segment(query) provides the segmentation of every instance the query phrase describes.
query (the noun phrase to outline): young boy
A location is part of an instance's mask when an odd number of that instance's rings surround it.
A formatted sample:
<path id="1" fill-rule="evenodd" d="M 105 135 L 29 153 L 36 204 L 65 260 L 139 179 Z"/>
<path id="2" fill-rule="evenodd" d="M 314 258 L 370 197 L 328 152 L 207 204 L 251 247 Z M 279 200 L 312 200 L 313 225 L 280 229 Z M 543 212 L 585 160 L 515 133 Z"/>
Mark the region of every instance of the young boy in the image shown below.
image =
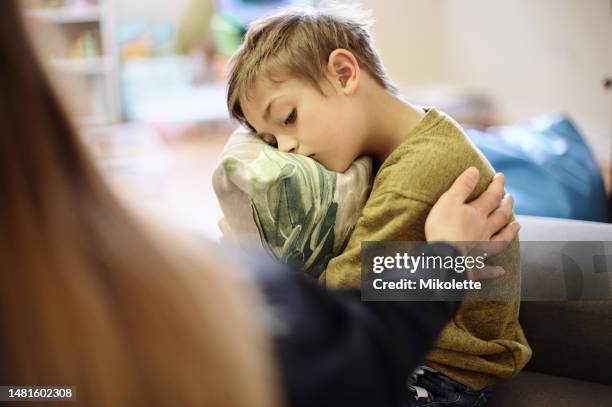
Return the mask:
<path id="1" fill-rule="evenodd" d="M 249 28 L 243 45 L 232 58 L 228 91 L 228 107 L 232 116 L 281 150 L 311 157 L 329 169 L 343 173 L 358 156 L 371 155 L 380 165 L 367 203 L 344 252 L 330 262 L 321 279 L 327 286 L 360 288 L 361 276 L 361 242 L 395 240 L 425 241 L 424 222 L 432 205 L 466 167 L 476 166 L 483 176 L 472 199 L 483 191 L 494 175 L 491 165 L 471 143 L 457 123 L 434 108 L 422 109 L 399 99 L 396 88 L 388 79 L 366 24 L 358 18 L 312 10 L 285 10 L 254 22 Z M 464 301 L 454 319 L 442 332 L 435 347 L 426 359 L 426 366 L 416 372 L 411 382 L 414 395 L 409 402 L 417 406 L 439 401 L 445 405 L 477 405 L 485 400 L 492 385 L 519 372 L 530 358 L 531 352 L 518 321 L 519 301 L 496 302 Z M 520 286 L 520 262 L 517 242 L 496 260 L 507 272 L 500 280 L 500 284 Z"/>

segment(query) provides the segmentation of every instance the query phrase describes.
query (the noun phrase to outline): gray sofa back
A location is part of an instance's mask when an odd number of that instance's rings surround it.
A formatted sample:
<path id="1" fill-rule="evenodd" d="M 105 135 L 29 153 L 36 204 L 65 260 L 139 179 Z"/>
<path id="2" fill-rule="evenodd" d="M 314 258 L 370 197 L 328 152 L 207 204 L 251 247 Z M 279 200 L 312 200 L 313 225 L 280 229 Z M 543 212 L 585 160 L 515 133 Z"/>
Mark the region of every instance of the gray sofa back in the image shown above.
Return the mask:
<path id="1" fill-rule="evenodd" d="M 522 301 L 520 319 L 527 338 L 534 352 L 533 357 L 525 369 L 537 372 L 612 385 L 612 300 L 594 301 Z M 523 216 L 518 216 L 517 220 L 521 223 L 520 241 L 612 241 L 612 224 Z M 603 270 L 612 282 L 612 268 L 609 261 Z M 598 270 L 589 270 L 591 275 L 601 279 L 601 263 Z M 529 281 L 528 271 L 524 266 L 523 281 Z M 537 260 L 523 257 L 523 261 L 527 265 Z M 612 253 L 606 253 L 608 258 L 612 262 Z"/>

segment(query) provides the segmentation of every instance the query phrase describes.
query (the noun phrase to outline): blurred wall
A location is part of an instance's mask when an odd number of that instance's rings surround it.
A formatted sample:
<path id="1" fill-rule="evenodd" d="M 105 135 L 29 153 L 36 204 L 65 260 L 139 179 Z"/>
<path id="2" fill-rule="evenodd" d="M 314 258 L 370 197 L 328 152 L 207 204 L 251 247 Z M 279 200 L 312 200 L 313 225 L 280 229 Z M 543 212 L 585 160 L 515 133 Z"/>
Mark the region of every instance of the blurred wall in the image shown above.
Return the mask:
<path id="1" fill-rule="evenodd" d="M 494 119 L 500 123 L 515 123 L 544 112 L 559 111 L 568 113 L 586 136 L 602 167 L 609 168 L 611 163 L 612 113 L 612 91 L 605 92 L 602 83 L 605 76 L 612 76 L 612 0 L 457 0 L 361 0 L 364 6 L 371 9 L 376 20 L 374 31 L 375 40 L 392 78 L 400 85 L 409 85 L 433 83 L 453 85 L 482 92 L 493 100 L 496 106 Z"/>
<path id="2" fill-rule="evenodd" d="M 364 8 L 371 10 L 375 20 L 373 29 L 375 44 L 392 79 L 399 85 L 417 85 L 425 83 L 439 83 L 447 76 L 448 44 L 445 37 L 447 32 L 442 28 L 446 23 L 447 6 L 446 1 L 394 0 L 364 0 L 359 2 Z M 353 3 L 346 0 L 343 3 Z"/>
<path id="3" fill-rule="evenodd" d="M 516 123 L 541 113 L 559 111 L 568 113 L 587 137 L 601 165 L 607 168 L 611 165 L 612 111 L 612 91 L 605 92 L 602 85 L 605 74 L 612 76 L 612 0 L 360 0 L 363 7 L 371 9 L 375 19 L 374 32 L 376 45 L 393 80 L 401 86 L 432 84 L 450 85 L 481 92 L 493 100 L 496 106 L 494 120 L 499 123 Z M 175 23 L 190 0 L 117 0 L 115 6 L 119 21 L 148 18 Z"/>
<path id="4" fill-rule="evenodd" d="M 612 76 L 612 5 L 610 0 L 500 0 L 494 1 L 478 0 L 446 1 L 448 54 L 449 60 L 448 81 L 488 93 L 495 100 L 497 118 L 504 122 L 516 122 L 542 112 L 562 111 L 574 118 L 594 149 L 600 163 L 610 164 L 612 121 L 612 92 L 604 90 L 603 81 L 606 74 Z"/>

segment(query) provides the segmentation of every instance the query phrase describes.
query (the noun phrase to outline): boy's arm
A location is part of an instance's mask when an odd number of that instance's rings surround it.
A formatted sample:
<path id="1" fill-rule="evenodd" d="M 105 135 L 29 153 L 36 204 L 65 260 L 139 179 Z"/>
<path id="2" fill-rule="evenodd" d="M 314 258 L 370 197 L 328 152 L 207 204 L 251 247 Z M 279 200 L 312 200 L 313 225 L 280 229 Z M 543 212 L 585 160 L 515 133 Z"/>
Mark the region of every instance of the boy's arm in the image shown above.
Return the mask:
<path id="1" fill-rule="evenodd" d="M 361 241 L 395 241 L 399 240 L 418 241 L 426 241 L 424 227 L 427 216 L 433 205 L 428 199 L 411 198 L 397 192 L 387 192 L 369 199 L 360 217 L 345 249 L 340 255 L 332 259 L 320 277 L 320 281 L 328 287 L 357 288 L 361 287 Z"/>

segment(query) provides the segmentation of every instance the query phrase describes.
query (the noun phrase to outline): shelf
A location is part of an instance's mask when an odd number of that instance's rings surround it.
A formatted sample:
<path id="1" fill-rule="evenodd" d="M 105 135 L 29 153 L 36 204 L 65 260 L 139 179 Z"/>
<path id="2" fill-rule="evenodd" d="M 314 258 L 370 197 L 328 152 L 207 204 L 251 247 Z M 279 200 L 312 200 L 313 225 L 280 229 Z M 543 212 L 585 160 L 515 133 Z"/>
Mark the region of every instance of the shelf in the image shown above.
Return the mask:
<path id="1" fill-rule="evenodd" d="M 56 23 L 75 23 L 98 22 L 101 18 L 101 10 L 100 6 L 92 5 L 93 6 L 67 7 L 33 9 L 27 10 L 26 14 L 31 17 L 47 22 Z"/>
<path id="2" fill-rule="evenodd" d="M 89 75 L 99 75 L 104 74 L 114 68 L 113 60 L 110 57 L 104 56 L 99 57 L 81 58 L 77 59 L 61 58 L 53 58 L 48 61 L 49 65 L 62 71 L 76 74 Z"/>
<path id="3" fill-rule="evenodd" d="M 89 127 L 95 127 L 99 126 L 113 124 L 113 119 L 99 115 L 91 115 L 89 116 L 80 116 L 75 118 L 75 121 L 78 126 Z"/>
<path id="4" fill-rule="evenodd" d="M 73 83 L 82 93 L 83 100 L 76 103 L 72 110 L 73 119 L 79 127 L 88 127 L 112 124 L 122 119 L 121 108 L 118 53 L 115 35 L 115 23 L 114 0 L 53 1 L 59 6 L 54 7 L 50 1 L 40 0 L 32 1 L 24 13 L 29 22 L 37 26 L 36 34 L 39 38 L 40 53 L 45 56 L 45 66 L 62 80 Z"/>

